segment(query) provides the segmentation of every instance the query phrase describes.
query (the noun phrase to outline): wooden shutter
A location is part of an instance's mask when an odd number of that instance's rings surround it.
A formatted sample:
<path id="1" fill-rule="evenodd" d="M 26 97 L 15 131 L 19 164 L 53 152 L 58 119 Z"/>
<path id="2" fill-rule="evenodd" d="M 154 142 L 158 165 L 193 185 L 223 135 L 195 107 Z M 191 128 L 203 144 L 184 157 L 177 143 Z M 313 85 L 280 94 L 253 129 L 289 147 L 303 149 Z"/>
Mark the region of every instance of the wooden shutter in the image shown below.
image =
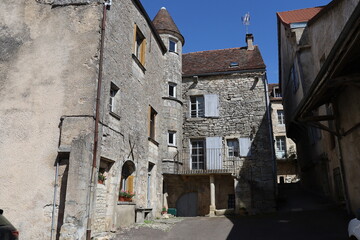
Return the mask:
<path id="1" fill-rule="evenodd" d="M 239 138 L 240 154 L 241 157 L 244 157 L 251 156 L 251 142 L 250 138 Z"/>
<path id="2" fill-rule="evenodd" d="M 135 55 L 137 44 L 136 38 L 137 34 L 137 26 L 138 25 L 134 24 L 134 28 L 133 39 L 133 52 Z"/>
<path id="3" fill-rule="evenodd" d="M 132 192 L 133 194 L 134 190 L 134 176 L 129 176 L 126 181 L 126 187 L 127 191 Z"/>
<path id="4" fill-rule="evenodd" d="M 145 66 L 145 62 L 146 48 L 146 38 L 144 38 L 141 44 L 141 48 L 140 59 L 139 59 L 142 65 Z"/>
<path id="5" fill-rule="evenodd" d="M 204 94 L 205 108 L 205 117 L 218 117 L 219 115 L 219 110 L 218 105 L 219 99 L 218 95 L 214 94 L 206 94 L 205 96 Z"/>
<path id="6" fill-rule="evenodd" d="M 222 149 L 222 138 L 220 137 L 207 137 L 206 140 L 206 163 L 207 169 L 222 169 L 222 153 L 221 155 Z"/>

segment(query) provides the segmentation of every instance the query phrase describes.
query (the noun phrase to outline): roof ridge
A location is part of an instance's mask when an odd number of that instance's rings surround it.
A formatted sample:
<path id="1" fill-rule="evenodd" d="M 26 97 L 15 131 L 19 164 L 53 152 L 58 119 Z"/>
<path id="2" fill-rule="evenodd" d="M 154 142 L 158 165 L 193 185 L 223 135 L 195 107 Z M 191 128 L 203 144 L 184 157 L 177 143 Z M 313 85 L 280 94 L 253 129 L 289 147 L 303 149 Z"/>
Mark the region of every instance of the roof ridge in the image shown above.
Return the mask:
<path id="1" fill-rule="evenodd" d="M 208 52 L 222 51 L 224 50 L 239 49 L 246 48 L 246 46 L 241 47 L 228 48 L 220 49 L 206 50 L 200 51 L 185 53 L 183 53 L 183 55 L 190 54 L 194 54 Z M 253 45 L 256 47 L 259 45 Z"/>

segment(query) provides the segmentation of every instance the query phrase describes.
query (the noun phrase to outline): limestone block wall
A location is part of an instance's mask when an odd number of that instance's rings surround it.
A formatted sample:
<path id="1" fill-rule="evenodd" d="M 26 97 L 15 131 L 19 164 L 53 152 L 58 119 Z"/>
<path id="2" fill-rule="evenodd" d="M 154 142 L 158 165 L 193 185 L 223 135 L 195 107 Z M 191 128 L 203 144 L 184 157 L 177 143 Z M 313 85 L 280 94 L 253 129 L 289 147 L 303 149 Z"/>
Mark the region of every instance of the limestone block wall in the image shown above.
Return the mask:
<path id="1" fill-rule="evenodd" d="M 79 147 L 83 154 L 79 160 L 84 160 L 83 171 L 87 172 L 88 155 L 91 151 L 91 146 L 85 144 L 86 140 L 91 142 L 92 120 L 86 120 L 75 123 L 77 126 L 73 133 L 70 121 L 61 129 L 61 118 L 65 119 L 69 116 L 76 116 L 88 119 L 88 115 L 93 116 L 94 109 L 95 89 L 100 35 L 99 30 L 101 8 L 94 2 L 79 6 L 71 5 L 55 8 L 43 1 L 1 1 L 0 6 L 0 39 L 2 51 L 0 65 L 0 74 L 1 78 L 0 89 L 0 121 L 2 125 L 0 132 L 0 142 L 1 162 L 7 165 L 0 168 L 0 179 L 12 179 L 0 185 L 0 192 L 9 194 L 0 194 L 0 204 L 9 219 L 19 230 L 23 239 L 49 239 L 51 231 L 52 213 L 55 179 L 55 166 L 61 131 L 66 132 L 66 145 L 75 148 Z M 57 190 L 57 199 L 54 217 L 58 217 L 58 211 L 62 204 L 59 199 L 61 184 Z M 63 165 L 58 173 L 62 174 L 67 165 Z M 58 222 L 55 218 L 55 230 Z M 57 179 L 61 183 L 61 176 Z"/>
<path id="2" fill-rule="evenodd" d="M 264 88 L 264 83 L 260 80 L 256 80 L 260 75 L 248 73 L 246 74 L 239 74 L 199 77 L 198 82 L 194 83 L 193 78 L 183 78 L 183 85 L 184 113 L 184 134 L 183 145 L 184 151 L 188 151 L 190 139 L 196 139 L 215 136 L 223 138 L 222 139 L 224 149 L 226 145 L 226 138 L 232 137 L 233 138 L 246 137 L 251 139 L 251 157 L 242 158 L 241 170 L 236 174 L 240 181 L 241 185 L 236 186 L 236 189 L 242 189 L 237 192 L 238 204 L 243 198 L 248 198 L 248 202 L 244 200 L 246 208 L 270 209 L 274 207 L 274 163 L 271 149 L 269 123 L 266 114 L 266 106 Z M 219 97 L 219 117 L 209 118 L 189 118 L 189 104 L 191 95 L 202 95 L 205 94 L 217 94 Z M 189 161 L 187 158 L 183 161 Z M 239 194 L 246 192 L 247 194 Z"/>

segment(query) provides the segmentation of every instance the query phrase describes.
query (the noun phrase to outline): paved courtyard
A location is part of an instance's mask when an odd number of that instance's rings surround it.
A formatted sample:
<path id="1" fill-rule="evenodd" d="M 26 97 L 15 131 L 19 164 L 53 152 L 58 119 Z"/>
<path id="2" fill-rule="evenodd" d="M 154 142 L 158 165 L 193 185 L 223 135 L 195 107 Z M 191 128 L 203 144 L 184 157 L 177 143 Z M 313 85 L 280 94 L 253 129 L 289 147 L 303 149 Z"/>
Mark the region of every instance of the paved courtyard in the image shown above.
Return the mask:
<path id="1" fill-rule="evenodd" d="M 204 217 L 182 218 L 161 219 L 139 225 L 135 225 L 134 227 L 123 231 L 117 235 L 117 239 L 126 240 L 149 240 L 153 239 L 160 240 L 164 239 L 189 240 L 200 240 L 204 239 L 209 240 L 235 239 L 244 240 L 286 240 L 290 239 L 295 240 L 343 240 L 347 239 L 347 225 L 349 218 L 346 211 L 328 203 L 322 199 L 303 191 L 295 185 L 287 189 L 279 189 L 281 202 L 280 201 L 278 211 L 270 214 L 257 215 L 253 216 L 242 216 L 230 218 L 226 217 L 216 217 L 212 218 Z"/>

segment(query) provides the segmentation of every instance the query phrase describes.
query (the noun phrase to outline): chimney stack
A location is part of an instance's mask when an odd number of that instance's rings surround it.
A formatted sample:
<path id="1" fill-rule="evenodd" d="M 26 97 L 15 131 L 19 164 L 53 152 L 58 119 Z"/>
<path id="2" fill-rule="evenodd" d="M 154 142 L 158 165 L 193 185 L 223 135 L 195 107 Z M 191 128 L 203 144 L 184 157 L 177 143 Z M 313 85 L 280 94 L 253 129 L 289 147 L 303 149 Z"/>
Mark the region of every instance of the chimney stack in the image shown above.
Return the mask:
<path id="1" fill-rule="evenodd" d="M 254 39 L 253 34 L 246 34 L 246 40 L 247 46 L 247 50 L 254 50 L 254 46 L 253 43 Z"/>

